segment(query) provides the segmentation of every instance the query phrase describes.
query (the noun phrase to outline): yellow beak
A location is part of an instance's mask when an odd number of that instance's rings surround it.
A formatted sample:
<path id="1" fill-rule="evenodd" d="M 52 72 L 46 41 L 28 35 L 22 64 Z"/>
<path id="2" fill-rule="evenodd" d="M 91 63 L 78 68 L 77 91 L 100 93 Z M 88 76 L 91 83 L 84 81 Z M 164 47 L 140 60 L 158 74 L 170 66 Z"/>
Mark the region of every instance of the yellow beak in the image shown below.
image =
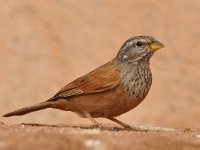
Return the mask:
<path id="1" fill-rule="evenodd" d="M 155 51 L 164 47 L 164 45 L 162 43 L 156 42 L 154 43 L 153 43 L 149 45 L 149 49 L 152 51 Z"/>

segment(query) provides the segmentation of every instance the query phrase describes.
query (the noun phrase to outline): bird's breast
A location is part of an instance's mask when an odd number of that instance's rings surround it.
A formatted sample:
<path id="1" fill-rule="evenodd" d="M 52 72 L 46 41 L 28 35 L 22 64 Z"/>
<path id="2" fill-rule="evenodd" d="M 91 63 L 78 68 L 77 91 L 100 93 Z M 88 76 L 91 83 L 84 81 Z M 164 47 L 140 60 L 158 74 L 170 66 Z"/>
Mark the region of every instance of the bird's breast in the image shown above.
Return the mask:
<path id="1" fill-rule="evenodd" d="M 125 69 L 121 71 L 121 83 L 127 94 L 129 96 L 134 97 L 132 98 L 138 100 L 142 100 L 145 98 L 149 91 L 152 83 L 152 75 L 149 67 L 147 66 L 134 66 L 136 67 L 127 68 L 123 68 Z"/>

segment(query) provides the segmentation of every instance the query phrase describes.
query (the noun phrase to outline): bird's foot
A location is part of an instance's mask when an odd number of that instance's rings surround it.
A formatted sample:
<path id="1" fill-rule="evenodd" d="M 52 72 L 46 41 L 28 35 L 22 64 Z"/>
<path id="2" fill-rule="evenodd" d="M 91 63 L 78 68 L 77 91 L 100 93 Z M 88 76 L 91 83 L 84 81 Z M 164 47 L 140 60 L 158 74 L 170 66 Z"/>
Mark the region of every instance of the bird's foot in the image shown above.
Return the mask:
<path id="1" fill-rule="evenodd" d="M 103 128 L 101 124 L 97 123 L 98 124 L 91 125 L 90 128 L 93 129 L 102 129 Z"/>
<path id="2" fill-rule="evenodd" d="M 147 132 L 149 130 L 142 129 L 138 127 L 134 127 L 127 125 L 123 127 L 125 128 L 125 129 L 129 131 L 136 131 L 143 132 Z"/>

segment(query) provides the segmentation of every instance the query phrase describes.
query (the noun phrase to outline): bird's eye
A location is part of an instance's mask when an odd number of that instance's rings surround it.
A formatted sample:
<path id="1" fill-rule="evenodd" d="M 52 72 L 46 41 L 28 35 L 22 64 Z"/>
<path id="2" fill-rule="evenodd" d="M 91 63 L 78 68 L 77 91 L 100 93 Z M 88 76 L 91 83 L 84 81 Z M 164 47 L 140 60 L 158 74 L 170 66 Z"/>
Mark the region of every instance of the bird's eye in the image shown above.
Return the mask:
<path id="1" fill-rule="evenodd" d="M 135 44 L 140 47 L 141 46 L 144 44 L 140 41 L 139 41 Z"/>

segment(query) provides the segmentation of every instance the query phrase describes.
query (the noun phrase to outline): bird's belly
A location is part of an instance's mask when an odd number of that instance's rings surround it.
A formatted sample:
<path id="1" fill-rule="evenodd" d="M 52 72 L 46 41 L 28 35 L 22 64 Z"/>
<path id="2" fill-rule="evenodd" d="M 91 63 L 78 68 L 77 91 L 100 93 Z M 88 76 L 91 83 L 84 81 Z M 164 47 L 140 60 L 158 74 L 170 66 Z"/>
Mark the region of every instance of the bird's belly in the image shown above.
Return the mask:
<path id="1" fill-rule="evenodd" d="M 137 106 L 142 100 L 136 99 L 135 97 L 127 95 L 122 88 L 119 87 L 115 89 L 107 92 L 98 93 L 76 97 L 70 99 L 66 99 L 60 100 L 60 101 L 57 106 L 57 109 L 67 110 L 68 111 L 72 111 L 78 114 L 79 116 L 84 117 L 83 113 L 84 111 L 89 112 L 91 116 L 95 118 L 100 117 L 105 117 L 105 118 L 118 116 L 122 114 L 127 112 Z"/>
<path id="2" fill-rule="evenodd" d="M 113 105 L 110 109 L 109 112 L 108 117 L 115 117 L 125 113 L 131 110 L 137 106 L 138 104 L 142 102 L 142 99 L 136 99 L 135 97 L 125 96 L 127 97 L 118 98 L 118 102 Z"/>

